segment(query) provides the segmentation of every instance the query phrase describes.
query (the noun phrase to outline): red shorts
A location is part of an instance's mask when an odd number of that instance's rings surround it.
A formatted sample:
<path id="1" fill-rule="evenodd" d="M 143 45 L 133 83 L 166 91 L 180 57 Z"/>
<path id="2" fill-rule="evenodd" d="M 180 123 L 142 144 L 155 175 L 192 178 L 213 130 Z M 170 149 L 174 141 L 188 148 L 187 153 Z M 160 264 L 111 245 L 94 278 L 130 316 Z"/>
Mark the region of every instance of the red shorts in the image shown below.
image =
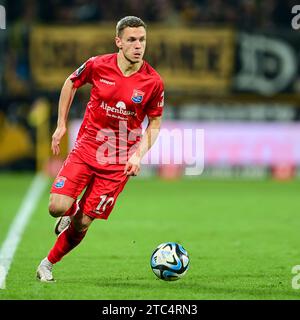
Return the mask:
<path id="1" fill-rule="evenodd" d="M 75 199 L 77 199 L 84 189 L 86 189 L 79 203 L 80 209 L 87 215 L 94 218 L 103 219 L 107 219 L 111 212 L 116 202 L 116 199 L 123 189 L 128 180 L 128 176 L 124 175 L 122 167 L 113 165 L 103 167 L 103 169 L 93 168 L 83 161 L 81 159 L 75 152 L 71 152 L 65 161 L 54 182 L 50 192 L 69 196 Z"/>

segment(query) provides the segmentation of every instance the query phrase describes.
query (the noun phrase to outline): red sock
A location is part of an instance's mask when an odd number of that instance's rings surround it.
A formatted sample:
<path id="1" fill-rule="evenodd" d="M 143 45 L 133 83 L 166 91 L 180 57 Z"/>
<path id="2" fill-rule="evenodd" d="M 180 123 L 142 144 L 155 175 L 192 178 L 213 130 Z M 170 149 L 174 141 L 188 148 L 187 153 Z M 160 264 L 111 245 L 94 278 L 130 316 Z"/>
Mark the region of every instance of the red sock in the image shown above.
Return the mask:
<path id="1" fill-rule="evenodd" d="M 78 232 L 74 227 L 73 223 L 72 221 L 68 228 L 63 231 L 58 237 L 55 244 L 51 250 L 50 251 L 47 258 L 53 264 L 61 260 L 63 256 L 64 256 L 79 244 L 84 237 L 87 231 L 87 230 L 83 232 Z"/>
<path id="2" fill-rule="evenodd" d="M 75 200 L 70 208 L 65 212 L 63 216 L 71 216 L 75 214 L 78 208 L 78 205 L 77 200 Z"/>

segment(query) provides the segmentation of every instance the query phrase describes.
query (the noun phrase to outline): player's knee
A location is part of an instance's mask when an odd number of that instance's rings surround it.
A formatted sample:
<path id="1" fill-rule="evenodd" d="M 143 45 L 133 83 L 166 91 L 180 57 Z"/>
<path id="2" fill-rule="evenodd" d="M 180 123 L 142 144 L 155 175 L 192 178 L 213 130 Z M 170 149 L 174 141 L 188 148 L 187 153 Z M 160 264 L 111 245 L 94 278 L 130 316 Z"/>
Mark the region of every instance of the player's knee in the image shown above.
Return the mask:
<path id="1" fill-rule="evenodd" d="M 59 204 L 54 201 L 51 201 L 50 199 L 48 209 L 49 210 L 49 214 L 54 217 L 59 217 L 63 215 L 68 210 L 64 206 Z"/>
<path id="2" fill-rule="evenodd" d="M 62 216 L 64 212 L 54 204 L 52 204 L 50 203 L 48 208 L 49 212 L 49 214 L 53 217 L 58 217 Z"/>
<path id="3" fill-rule="evenodd" d="M 67 210 L 71 207 L 74 201 L 72 198 L 62 196 L 54 194 L 51 194 L 49 200 L 49 205 L 48 207 L 50 215 L 54 217 L 59 217 L 64 215 Z"/>

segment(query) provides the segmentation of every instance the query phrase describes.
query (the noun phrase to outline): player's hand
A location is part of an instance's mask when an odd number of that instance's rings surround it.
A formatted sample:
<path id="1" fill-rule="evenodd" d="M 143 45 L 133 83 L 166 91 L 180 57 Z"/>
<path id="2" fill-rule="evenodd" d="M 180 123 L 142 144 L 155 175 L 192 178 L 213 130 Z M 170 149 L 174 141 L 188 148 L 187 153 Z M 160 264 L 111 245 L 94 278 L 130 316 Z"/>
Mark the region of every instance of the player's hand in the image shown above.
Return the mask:
<path id="1" fill-rule="evenodd" d="M 126 164 L 124 170 L 124 174 L 126 174 L 128 176 L 136 176 L 139 174 L 140 170 L 141 162 L 141 158 L 137 155 L 134 153 L 130 158 Z"/>
<path id="2" fill-rule="evenodd" d="M 62 138 L 66 132 L 66 127 L 57 127 L 53 135 L 52 136 L 52 141 L 51 148 L 54 156 L 55 155 L 59 155 L 60 151 L 60 149 L 59 145 Z"/>

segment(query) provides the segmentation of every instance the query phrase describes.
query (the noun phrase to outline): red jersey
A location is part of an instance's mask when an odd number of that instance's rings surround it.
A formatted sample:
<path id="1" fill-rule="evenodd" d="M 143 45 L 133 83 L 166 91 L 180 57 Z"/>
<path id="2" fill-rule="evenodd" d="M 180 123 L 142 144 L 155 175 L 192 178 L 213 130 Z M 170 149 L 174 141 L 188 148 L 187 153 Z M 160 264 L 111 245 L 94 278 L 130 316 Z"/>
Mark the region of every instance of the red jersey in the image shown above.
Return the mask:
<path id="1" fill-rule="evenodd" d="M 77 153 L 81 159 L 91 166 L 96 167 L 110 165 L 107 161 L 114 164 L 124 165 L 135 149 L 140 139 L 142 130 L 141 125 L 146 115 L 149 117 L 157 117 L 162 115 L 164 102 L 164 88 L 162 79 L 156 71 L 145 61 L 138 71 L 129 76 L 125 76 L 117 65 L 117 54 L 115 53 L 90 58 L 79 68 L 74 72 L 70 78 L 73 82 L 74 87 L 78 88 L 87 83 L 92 85 L 90 97 L 79 133 L 73 151 Z"/>

